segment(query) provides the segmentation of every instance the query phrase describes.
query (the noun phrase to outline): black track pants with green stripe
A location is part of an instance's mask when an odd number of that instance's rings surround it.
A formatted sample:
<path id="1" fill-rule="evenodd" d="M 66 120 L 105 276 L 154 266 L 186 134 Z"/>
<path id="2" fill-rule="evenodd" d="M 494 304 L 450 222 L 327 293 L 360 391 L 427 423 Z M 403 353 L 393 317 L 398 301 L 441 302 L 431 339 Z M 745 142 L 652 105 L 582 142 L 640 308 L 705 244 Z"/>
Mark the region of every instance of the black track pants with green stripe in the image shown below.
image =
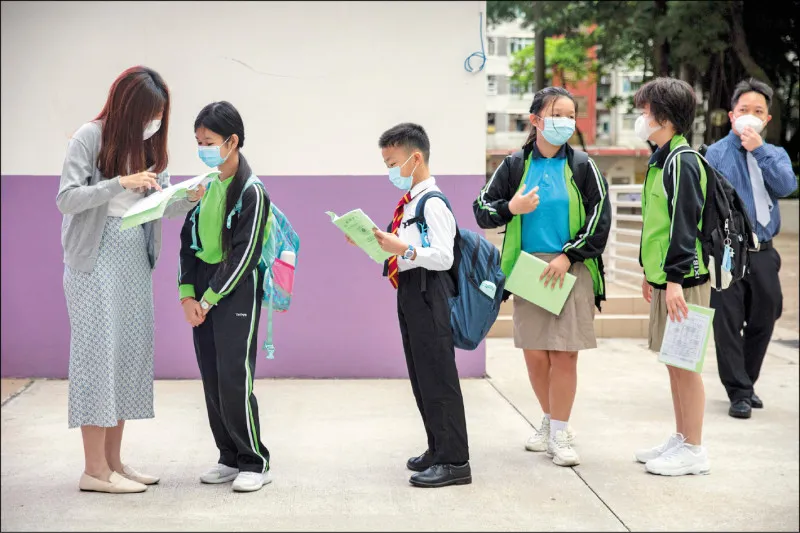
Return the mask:
<path id="1" fill-rule="evenodd" d="M 202 324 L 193 329 L 194 344 L 204 389 L 209 422 L 219 452 L 219 463 L 244 471 L 263 472 L 269 470 L 269 451 L 261 441 L 257 400 L 253 392 L 253 381 L 258 348 L 257 336 L 263 290 L 261 275 L 257 268 L 245 277 L 235 289 L 210 310 Z M 218 265 L 211 265 L 199 260 L 195 288 L 196 294 L 203 294 Z"/>

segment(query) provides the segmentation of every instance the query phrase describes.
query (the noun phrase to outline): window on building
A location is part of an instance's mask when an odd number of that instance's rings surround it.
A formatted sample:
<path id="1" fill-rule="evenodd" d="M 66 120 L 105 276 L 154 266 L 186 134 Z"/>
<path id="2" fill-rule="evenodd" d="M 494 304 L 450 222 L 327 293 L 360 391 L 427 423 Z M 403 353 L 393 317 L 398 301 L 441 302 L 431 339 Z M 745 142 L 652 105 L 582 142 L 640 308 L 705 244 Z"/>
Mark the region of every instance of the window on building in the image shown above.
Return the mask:
<path id="1" fill-rule="evenodd" d="M 633 131 L 635 122 L 639 115 L 637 114 L 625 114 L 622 119 L 622 129 L 624 130 Z"/>
<path id="2" fill-rule="evenodd" d="M 509 131 L 524 132 L 528 129 L 529 123 L 529 116 L 521 114 L 515 114 L 511 115 L 510 114 Z"/>
<path id="3" fill-rule="evenodd" d="M 604 101 L 611 96 L 611 84 L 604 84 L 602 83 L 597 85 L 597 101 Z"/>
<path id="4" fill-rule="evenodd" d="M 509 55 L 512 55 L 529 46 L 534 43 L 534 38 L 522 38 L 514 37 L 509 39 Z"/>
<path id="5" fill-rule="evenodd" d="M 494 134 L 496 131 L 496 114 L 494 113 L 487 113 L 487 134 Z"/>
<path id="6" fill-rule="evenodd" d="M 491 75 L 487 75 L 487 95 L 497 95 L 498 91 L 497 76 Z"/>
<path id="7" fill-rule="evenodd" d="M 495 37 L 488 37 L 487 40 L 487 51 L 489 56 L 493 56 L 496 55 L 497 42 Z"/>
<path id="8" fill-rule="evenodd" d="M 643 82 L 640 76 L 622 76 L 622 89 L 623 93 L 634 93 L 642 86 Z"/>
<path id="9" fill-rule="evenodd" d="M 526 86 L 521 84 L 517 82 L 511 81 L 509 89 L 510 94 L 519 95 L 529 94 L 533 92 L 532 87 L 532 83 L 530 83 Z"/>

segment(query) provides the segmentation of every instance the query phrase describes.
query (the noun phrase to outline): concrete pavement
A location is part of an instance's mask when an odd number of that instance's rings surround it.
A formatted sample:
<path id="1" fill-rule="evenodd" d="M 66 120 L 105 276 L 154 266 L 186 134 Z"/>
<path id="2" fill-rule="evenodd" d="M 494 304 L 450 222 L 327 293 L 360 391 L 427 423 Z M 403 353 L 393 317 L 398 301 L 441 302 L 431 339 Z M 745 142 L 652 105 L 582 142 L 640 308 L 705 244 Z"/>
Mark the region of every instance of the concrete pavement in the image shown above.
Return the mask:
<path id="1" fill-rule="evenodd" d="M 128 424 L 123 455 L 135 468 L 162 475 L 162 483 L 139 495 L 116 496 L 78 492 L 77 483 L 83 465 L 80 432 L 66 429 L 66 381 L 37 381 L 2 406 L 2 531 L 37 530 L 235 530 L 308 531 L 489 530 L 540 531 L 763 530 L 797 531 L 800 527 L 798 480 L 798 355 L 795 349 L 776 343 L 771 345 L 757 390 L 767 406 L 748 420 L 730 419 L 711 351 L 704 373 L 707 389 L 705 440 L 711 453 L 712 471 L 708 476 L 666 478 L 648 475 L 633 459 L 634 448 L 659 443 L 673 429 L 667 374 L 638 340 L 601 340 L 599 349 L 583 353 L 579 365 L 579 388 L 572 420 L 583 464 L 574 468 L 557 468 L 543 455 L 524 451 L 524 442 L 542 417 L 525 376 L 524 361 L 509 339 L 490 340 L 487 379 L 462 380 L 467 412 L 474 482 L 469 486 L 422 490 L 408 485 L 404 461 L 424 450 L 424 433 L 407 380 L 260 380 L 256 382 L 264 439 L 272 454 L 274 482 L 255 494 L 233 494 L 228 486 L 201 486 L 196 477 L 216 460 L 199 381 L 159 381 L 156 385 L 156 419 Z"/>

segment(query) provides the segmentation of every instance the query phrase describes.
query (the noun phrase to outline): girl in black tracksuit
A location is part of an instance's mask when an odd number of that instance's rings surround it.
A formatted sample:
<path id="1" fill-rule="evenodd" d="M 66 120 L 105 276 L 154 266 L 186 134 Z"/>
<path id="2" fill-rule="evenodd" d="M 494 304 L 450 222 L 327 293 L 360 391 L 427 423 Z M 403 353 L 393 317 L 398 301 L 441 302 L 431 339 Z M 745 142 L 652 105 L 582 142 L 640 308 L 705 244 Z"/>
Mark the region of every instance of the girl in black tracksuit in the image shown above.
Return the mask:
<path id="1" fill-rule="evenodd" d="M 225 101 L 207 105 L 198 116 L 195 125 L 199 156 L 209 166 L 218 167 L 220 174 L 210 185 L 200 204 L 187 215 L 181 234 L 179 292 L 187 321 L 192 325 L 195 349 L 204 388 L 210 426 L 219 452 L 218 464 L 200 477 L 203 483 L 221 483 L 234 480 L 233 489 L 237 491 L 254 491 L 269 483 L 269 452 L 261 441 L 257 401 L 253 393 L 258 326 L 263 292 L 263 275 L 259 265 L 270 201 L 264 189 L 256 184 L 243 189 L 245 183 L 252 174 L 244 156 L 238 152 L 244 142 L 244 130 L 241 117 L 233 106 Z M 240 197 L 241 207 L 237 213 L 235 207 Z"/>

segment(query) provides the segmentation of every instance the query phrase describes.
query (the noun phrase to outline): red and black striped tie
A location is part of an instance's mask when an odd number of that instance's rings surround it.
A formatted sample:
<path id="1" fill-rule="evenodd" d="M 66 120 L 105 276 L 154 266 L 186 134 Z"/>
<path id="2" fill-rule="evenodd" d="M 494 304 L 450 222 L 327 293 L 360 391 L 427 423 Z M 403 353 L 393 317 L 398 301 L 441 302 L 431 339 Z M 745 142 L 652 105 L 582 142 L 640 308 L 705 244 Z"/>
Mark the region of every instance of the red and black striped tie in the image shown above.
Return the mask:
<path id="1" fill-rule="evenodd" d="M 411 199 L 410 190 L 399 202 L 395 210 L 391 228 L 391 233 L 397 235 L 403 217 L 405 205 L 409 203 Z M 399 281 L 398 276 L 398 258 L 396 255 L 392 255 L 388 260 L 388 277 L 390 282 L 395 289 L 397 289 Z"/>

